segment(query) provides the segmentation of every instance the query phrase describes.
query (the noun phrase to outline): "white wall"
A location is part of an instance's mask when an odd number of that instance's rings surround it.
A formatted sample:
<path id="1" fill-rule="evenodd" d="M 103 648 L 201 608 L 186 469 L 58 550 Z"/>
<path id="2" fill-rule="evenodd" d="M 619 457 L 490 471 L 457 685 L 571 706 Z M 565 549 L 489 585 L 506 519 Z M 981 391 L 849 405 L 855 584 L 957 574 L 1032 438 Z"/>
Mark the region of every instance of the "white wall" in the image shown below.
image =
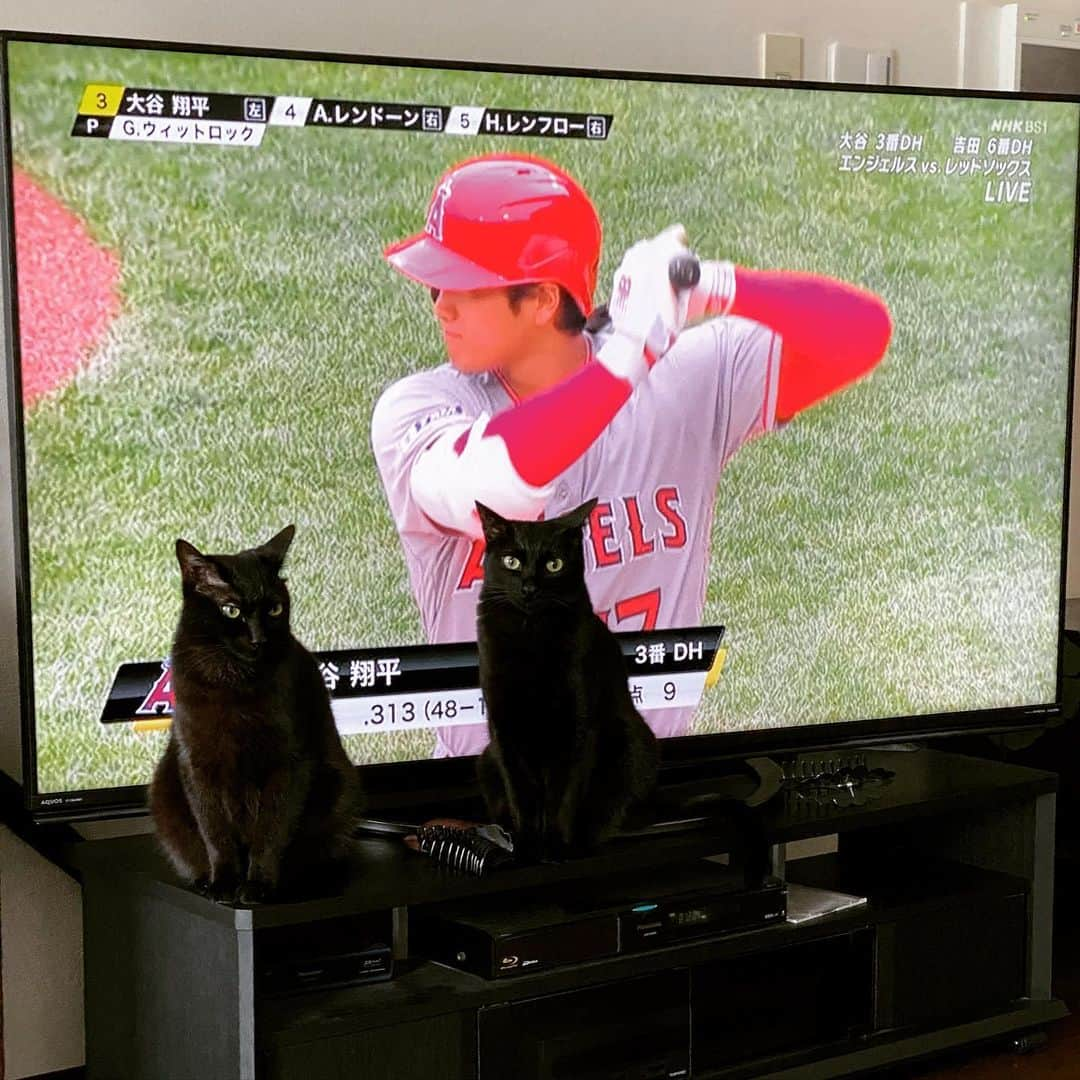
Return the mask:
<path id="1" fill-rule="evenodd" d="M 706 3 L 684 0 L 644 3 L 628 0 L 548 0 L 541 4 L 508 6 L 503 0 L 432 4 L 429 0 L 399 0 L 383 8 L 315 0 L 301 14 L 292 5 L 192 0 L 185 4 L 140 4 L 132 0 L 101 0 L 89 5 L 67 0 L 36 5 L 4 0 L 0 20 L 8 28 L 290 48 L 576 66 L 755 75 L 756 36 L 764 30 L 804 35 L 805 78 L 824 79 L 826 42 L 838 38 L 851 45 L 898 51 L 897 79 L 903 83 L 955 86 L 960 3 L 948 0 L 910 0 L 906 3 L 876 3 L 857 0 L 756 0 L 752 3 Z M 994 0 L 980 0 L 981 6 L 1000 7 Z"/>
<path id="2" fill-rule="evenodd" d="M 757 36 L 766 31 L 804 36 L 804 78 L 825 79 L 827 43 L 833 40 L 871 49 L 895 51 L 895 81 L 927 86 L 956 86 L 960 77 L 960 4 L 954 0 L 908 0 L 904 3 L 871 3 L 866 0 L 756 0 L 740 4 L 673 0 L 638 5 L 623 0 L 547 0 L 545 4 L 511 5 L 502 0 L 434 4 L 427 0 L 398 0 L 383 7 L 310 0 L 301 15 L 292 3 L 258 4 L 250 0 L 190 0 L 185 4 L 152 4 L 142 0 L 50 0 L 46 3 L 0 0 L 0 26 L 10 29 L 390 55 L 745 76 L 756 76 Z M 0 872 L 3 890 L 3 990 L 8 1080 L 78 1065 L 81 1042 L 81 930 L 78 890 L 0 828 Z M 0 669 L 0 722 L 0 756 L 12 743 L 11 726 L 18 714 L 10 659 L 14 633 L 11 538 L 6 519 L 5 440 L 0 443 Z M 965 55 L 966 85 L 998 86 L 995 64 L 979 52 L 994 35 L 978 34 Z M 974 0 L 976 8 L 1002 8 L 992 0 Z"/>
<path id="3" fill-rule="evenodd" d="M 1080 34 L 1076 34 L 1074 24 L 1080 20 L 1080 5 L 1064 0 L 1046 0 L 1046 3 L 1021 2 L 1019 34 L 1022 40 L 1038 42 L 1043 44 L 1068 43 L 1080 43 Z M 1061 27 L 1066 25 L 1072 28 L 1067 36 L 1062 36 Z"/>
<path id="4" fill-rule="evenodd" d="M 1016 36 L 1018 21 L 1017 4 L 1009 4 L 1003 7 L 985 0 L 969 0 L 961 4 L 960 21 L 960 51 L 957 84 L 969 88 L 1015 89 L 1018 85 L 1017 68 Z"/>
<path id="5" fill-rule="evenodd" d="M 15 837 L 9 830 L 0 826 L 0 953 L 3 959 L 4 1052 L 8 1080 L 76 1067 L 83 1063 L 83 991 L 81 902 L 79 885 Z"/>

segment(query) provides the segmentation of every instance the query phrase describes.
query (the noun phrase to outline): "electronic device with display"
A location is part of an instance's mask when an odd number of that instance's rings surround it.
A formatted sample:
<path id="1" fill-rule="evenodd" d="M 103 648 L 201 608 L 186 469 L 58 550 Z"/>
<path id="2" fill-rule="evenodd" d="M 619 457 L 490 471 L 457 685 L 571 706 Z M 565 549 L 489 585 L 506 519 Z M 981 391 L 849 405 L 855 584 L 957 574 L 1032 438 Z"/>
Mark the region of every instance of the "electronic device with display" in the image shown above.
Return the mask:
<path id="1" fill-rule="evenodd" d="M 1065 501 L 1075 290 L 1079 103 L 1067 98 L 441 63 L 8 34 L 3 37 L 3 160 L 6 387 L 18 627 L 0 640 L 4 668 L 17 673 L 22 728 L 0 740 L 0 761 L 39 818 L 106 817 L 139 811 L 172 714 L 168 651 L 181 596 L 173 543 L 181 535 L 206 552 L 243 550 L 296 522 L 288 563 L 295 634 L 318 655 L 347 749 L 363 774 L 373 810 L 468 789 L 486 732 L 470 621 L 482 574 L 482 546 L 449 504 L 517 476 L 528 512 L 551 515 L 597 497 L 585 534 L 586 574 L 596 610 L 622 639 L 631 689 L 675 770 L 746 755 L 1039 725 L 1060 715 Z M 584 365 L 544 395 L 520 397 L 480 338 L 462 342 L 446 297 L 503 284 L 557 281 L 583 310 L 609 301 L 623 252 L 679 221 L 704 270 L 694 321 L 648 373 L 614 375 L 600 322 L 580 337 Z"/>

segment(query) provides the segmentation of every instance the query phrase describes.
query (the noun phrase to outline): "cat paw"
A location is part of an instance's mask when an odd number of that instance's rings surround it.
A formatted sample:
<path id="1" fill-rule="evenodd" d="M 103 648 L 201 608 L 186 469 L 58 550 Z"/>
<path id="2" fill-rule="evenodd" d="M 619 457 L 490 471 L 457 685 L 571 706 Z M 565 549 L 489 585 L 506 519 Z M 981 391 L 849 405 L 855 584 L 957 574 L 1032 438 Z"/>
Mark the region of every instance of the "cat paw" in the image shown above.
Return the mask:
<path id="1" fill-rule="evenodd" d="M 548 845 L 541 850 L 538 856 L 538 861 L 544 864 L 553 865 L 560 864 L 575 856 L 571 850 L 562 845 Z"/>
<path id="2" fill-rule="evenodd" d="M 584 857 L 591 853 L 591 845 L 584 841 L 566 841 L 560 838 L 549 839 L 541 848 L 540 862 L 557 864 Z"/>
<path id="3" fill-rule="evenodd" d="M 522 864 L 536 863 L 542 860 L 542 852 L 539 844 L 527 837 L 516 835 L 513 841 L 514 846 L 513 853 L 516 861 Z"/>
<path id="4" fill-rule="evenodd" d="M 262 904 L 269 900 L 273 892 L 273 886 L 267 882 L 256 880 L 249 880 L 242 883 L 236 893 L 236 902 L 248 905 Z"/>
<path id="5" fill-rule="evenodd" d="M 236 901 L 237 895 L 237 886 L 234 879 L 219 879 L 208 883 L 205 895 L 216 902 L 230 904 Z"/>

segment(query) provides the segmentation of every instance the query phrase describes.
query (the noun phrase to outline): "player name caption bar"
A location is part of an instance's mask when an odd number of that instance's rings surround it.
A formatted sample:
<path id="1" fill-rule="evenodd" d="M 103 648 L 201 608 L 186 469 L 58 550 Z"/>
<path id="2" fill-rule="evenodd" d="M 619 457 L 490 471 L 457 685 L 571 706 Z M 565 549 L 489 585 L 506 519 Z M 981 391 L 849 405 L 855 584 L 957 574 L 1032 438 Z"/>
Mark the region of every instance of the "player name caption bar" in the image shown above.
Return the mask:
<path id="1" fill-rule="evenodd" d="M 149 88 L 125 88 L 118 97 L 118 106 L 112 115 L 154 119 L 174 119 L 241 122 L 266 124 L 269 120 L 274 98 L 268 95 L 249 95 Z"/>
<path id="2" fill-rule="evenodd" d="M 72 132 L 75 137 L 105 138 L 118 141 L 216 145 L 230 147 L 256 147 L 260 145 L 271 114 L 275 98 L 265 95 L 245 95 L 137 87 L 124 87 L 111 84 L 90 84 L 85 89 Z"/>
<path id="3" fill-rule="evenodd" d="M 371 731 L 485 722 L 475 643 L 324 652 L 315 654 L 340 729 L 344 732 Z M 724 661 L 723 626 L 617 635 L 625 657 L 631 695 L 640 709 L 693 707 L 719 676 Z M 101 723 L 133 722 L 137 731 L 168 727 L 174 706 L 169 663 L 165 661 L 120 664 L 101 715 Z"/>
<path id="4" fill-rule="evenodd" d="M 606 140 L 613 122 L 613 114 L 590 114 L 459 106 L 452 108 L 446 131 L 451 134 L 469 134 L 548 137 Z"/>
<path id="5" fill-rule="evenodd" d="M 485 706 L 480 688 L 468 688 L 452 692 L 407 693 L 332 699 L 332 709 L 340 734 L 365 734 L 377 732 L 486 723 Z M 631 695 L 637 708 L 646 710 L 695 707 L 699 702 L 706 686 L 707 671 L 632 676 L 629 680 Z"/>
<path id="6" fill-rule="evenodd" d="M 415 131 L 432 134 L 528 136 L 606 140 L 613 122 L 612 114 L 494 108 L 483 106 L 452 106 L 416 103 L 359 101 L 293 96 L 250 95 L 122 86 L 102 83 L 86 85 L 72 131 L 72 136 L 118 140 L 260 146 L 266 126 L 351 128 L 361 130 Z"/>
<path id="7" fill-rule="evenodd" d="M 117 141 L 215 145 L 230 147 L 258 147 L 261 143 L 266 125 L 229 121 L 202 121 L 167 119 L 137 119 L 129 117 L 102 118 L 79 116 L 72 134 L 78 136 L 106 138 Z"/>
<path id="8" fill-rule="evenodd" d="M 407 130 L 458 135 L 490 135 L 529 136 L 602 140 L 607 138 L 613 122 L 613 114 L 590 114 L 554 111 L 504 109 L 481 106 L 446 106 L 319 99 L 314 99 L 307 117 L 307 125 L 367 129 Z"/>
<path id="9" fill-rule="evenodd" d="M 305 122 L 307 126 L 383 130 L 413 130 L 429 133 L 442 133 L 450 108 L 444 106 L 409 103 L 395 103 L 314 98 L 311 102 Z"/>

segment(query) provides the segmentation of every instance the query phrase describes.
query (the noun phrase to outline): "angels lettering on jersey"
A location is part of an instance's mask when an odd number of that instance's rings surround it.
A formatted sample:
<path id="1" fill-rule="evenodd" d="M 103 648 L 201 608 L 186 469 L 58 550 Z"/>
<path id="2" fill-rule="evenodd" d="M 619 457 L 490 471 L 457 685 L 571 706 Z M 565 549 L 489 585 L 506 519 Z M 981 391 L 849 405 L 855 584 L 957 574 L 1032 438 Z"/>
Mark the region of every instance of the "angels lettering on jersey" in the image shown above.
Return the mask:
<path id="1" fill-rule="evenodd" d="M 686 546 L 689 529 L 680 509 L 678 486 L 673 484 L 656 488 L 643 513 L 642 496 L 636 493 L 624 495 L 619 500 L 598 502 L 589 519 L 585 533 L 587 564 L 592 570 L 620 566 L 628 561 L 646 558 L 658 550 L 676 551 Z M 475 589 L 483 580 L 484 539 L 480 538 L 472 542 L 457 584 L 458 591 Z M 624 623 L 631 610 L 640 610 L 644 620 L 640 626 L 616 625 L 617 630 L 656 630 L 657 606 L 634 609 L 624 597 L 615 613 L 618 623 Z M 601 610 L 596 613 L 608 623 L 611 619 L 612 611 Z"/>

